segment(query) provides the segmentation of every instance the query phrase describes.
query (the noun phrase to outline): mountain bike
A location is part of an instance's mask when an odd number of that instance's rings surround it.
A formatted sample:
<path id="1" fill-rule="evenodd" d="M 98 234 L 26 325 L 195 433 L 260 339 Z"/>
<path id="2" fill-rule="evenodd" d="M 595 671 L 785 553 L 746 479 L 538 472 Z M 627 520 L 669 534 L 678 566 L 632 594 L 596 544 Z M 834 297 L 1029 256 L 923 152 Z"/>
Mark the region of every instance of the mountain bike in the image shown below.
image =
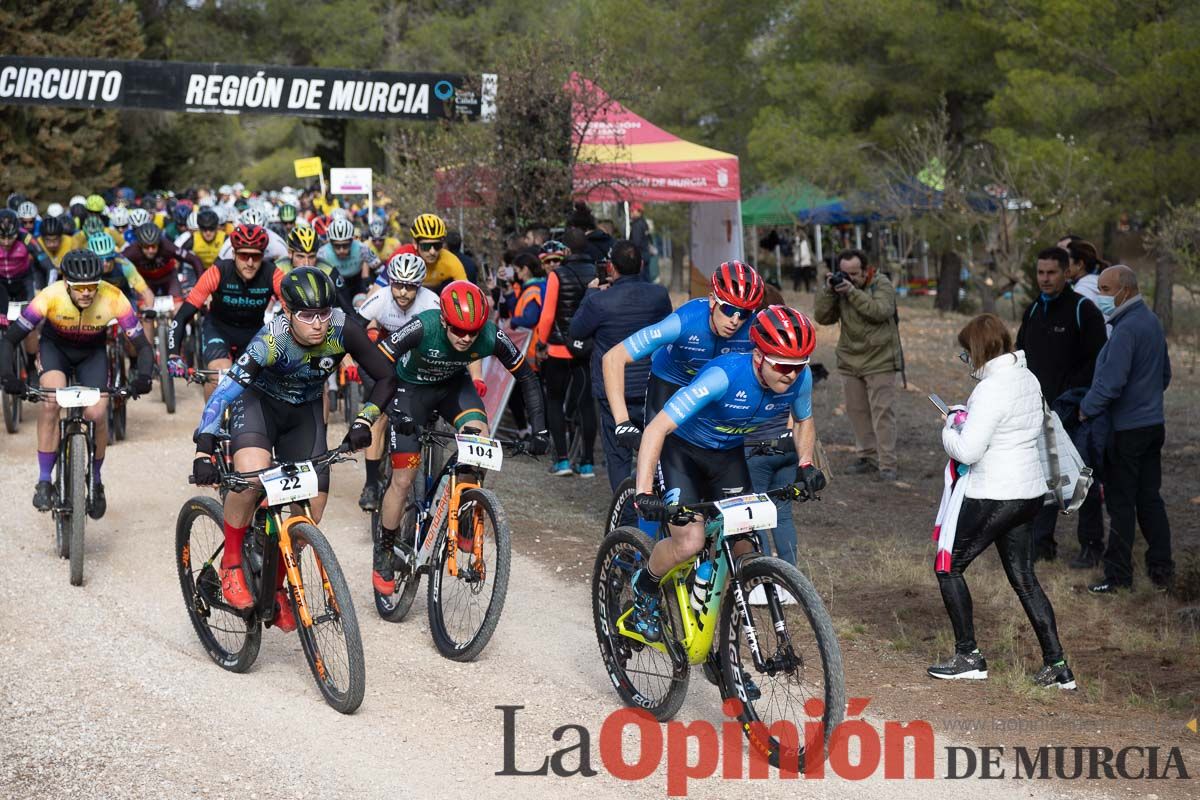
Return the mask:
<path id="1" fill-rule="evenodd" d="M 160 392 L 168 414 L 174 414 L 176 409 L 175 387 L 167 365 L 170 354 L 168 338 L 171 324 L 175 311 L 175 298 L 169 295 L 155 296 L 153 308 L 156 320 L 155 331 L 155 353 L 156 363 L 160 378 Z"/>
<path id="2" fill-rule="evenodd" d="M 389 596 L 375 592 L 376 610 L 385 621 L 400 622 L 409 614 L 422 574 L 429 574 L 427 600 L 430 628 L 436 648 L 444 657 L 461 662 L 475 659 L 491 639 L 504 606 L 510 572 L 511 540 L 507 518 L 496 494 L 482 487 L 484 470 L 499 471 L 506 449 L 510 456 L 525 452 L 525 442 L 502 441 L 472 434 L 448 433 L 427 428 L 420 435 L 422 468 L 414 480 L 393 549 L 397 560 L 395 590 Z M 458 450 L 435 472 L 435 445 L 443 441 L 454 444 Z M 373 541 L 379 541 L 378 515 L 374 515 Z"/>
<path id="3" fill-rule="evenodd" d="M 333 550 L 312 519 L 308 501 L 318 493 L 317 469 L 351 459 L 341 447 L 306 462 L 283 462 L 264 470 L 238 473 L 227 468 L 225 447 L 217 461 L 221 491 L 264 491 L 266 495 L 245 537 L 241 562 L 255 605 L 240 610 L 224 602 L 218 568 L 224 546 L 223 507 L 214 497 L 198 496 L 187 500 L 178 515 L 176 529 L 176 561 L 181 588 L 191 623 L 210 657 L 222 668 L 235 673 L 247 672 L 258 656 L 263 625 L 271 626 L 276 617 L 277 576 L 282 563 L 285 577 L 283 588 L 297 620 L 297 631 L 313 676 L 326 703 L 343 714 L 354 713 L 365 694 L 365 672 L 361 638 L 350 592 Z"/>
<path id="4" fill-rule="evenodd" d="M 11 394 L 5 393 L 2 399 L 4 422 L 6 431 L 11 434 L 18 433 L 22 417 L 22 396 L 18 394 Z M 26 359 L 25 352 L 21 345 L 12 345 L 5 341 L 0 341 L 0 347 L 6 347 L 12 350 L 12 362 L 15 366 L 22 381 L 27 383 L 29 378 L 26 366 Z M 14 323 L 28 303 L 22 302 L 10 301 L 7 311 L 7 316 L 10 325 Z"/>
<path id="5" fill-rule="evenodd" d="M 94 423 L 84 417 L 84 409 L 96 405 L 106 393 L 110 399 L 134 396 L 129 386 L 100 388 L 71 386 L 57 389 L 26 388 L 25 399 L 36 403 L 52 397 L 67 413 L 59 419 L 60 434 L 54 478 L 57 500 L 51 510 L 55 519 L 56 551 L 61 559 L 69 559 L 69 577 L 71 585 L 82 586 L 84 571 L 84 541 L 87 510 L 94 488 L 93 462 L 95 450 Z"/>
<path id="6" fill-rule="evenodd" d="M 813 585 L 794 565 L 761 553 L 755 531 L 775 526 L 774 498 L 811 499 L 805 490 L 792 486 L 770 492 L 672 508 L 672 524 L 685 524 L 698 516 L 705 519 L 705 546 L 698 555 L 671 569 L 660 581 L 661 641 L 649 642 L 626 625 L 633 609 L 631 578 L 648 561 L 654 542 L 637 528 L 619 527 L 604 539 L 596 559 L 592 584 L 594 621 L 602 658 L 618 695 L 626 704 L 646 709 L 662 722 L 675 716 L 686 695 L 692 666 L 702 666 L 705 677 L 719 689 L 722 699 L 736 698 L 742 702 L 739 718 L 750 745 L 775 766 L 803 769 L 805 701 L 811 697 L 824 701 L 825 742 L 844 716 L 845 692 L 841 652 L 829 615 Z M 787 719 L 800 730 L 801 741 L 792 744 L 773 735 L 771 724 Z M 754 551 L 734 557 L 734 544 L 748 541 Z M 660 526 L 659 538 L 669 535 L 666 524 Z M 757 603 L 750 595 L 761 594 Z"/>

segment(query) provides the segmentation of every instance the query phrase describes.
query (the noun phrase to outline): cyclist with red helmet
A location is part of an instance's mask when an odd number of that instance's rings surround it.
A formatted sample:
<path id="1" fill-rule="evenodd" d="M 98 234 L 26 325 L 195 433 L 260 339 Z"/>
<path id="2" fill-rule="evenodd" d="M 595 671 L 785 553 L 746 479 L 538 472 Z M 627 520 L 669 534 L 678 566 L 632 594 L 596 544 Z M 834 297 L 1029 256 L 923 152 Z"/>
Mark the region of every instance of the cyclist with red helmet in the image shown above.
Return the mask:
<path id="1" fill-rule="evenodd" d="M 710 297 L 691 300 L 660 321 L 640 330 L 609 350 L 602 359 L 605 391 L 616 425 L 615 433 L 620 443 L 631 448 L 638 447 L 643 420 L 632 420 L 625 399 L 625 368 L 652 355 L 643 422 L 648 424 L 674 393 L 687 384 L 713 359 L 722 355 L 750 351 L 751 343 L 745 323 L 762 302 L 764 282 L 755 269 L 742 262 L 730 261 L 721 264 L 712 274 Z"/>
<path id="2" fill-rule="evenodd" d="M 689 384 L 674 394 L 646 427 L 638 455 L 636 509 L 645 520 L 668 521 L 668 506 L 716 500 L 753 492 L 743 447 L 746 436 L 778 417 L 789 415 L 799 464 L 794 481 L 814 492 L 825 487 L 825 476 L 812 464 L 816 437 L 811 400 L 812 376 L 807 364 L 816 342 L 815 326 L 804 314 L 785 306 L 773 305 L 757 313 L 748 329 L 752 352 L 726 354 L 713 359 Z M 673 567 L 699 552 L 705 541 L 703 519 L 680 526 L 670 525 L 671 536 L 657 543 L 645 567 L 634 574 L 634 629 L 650 642 L 661 638 L 659 582 Z M 656 495 L 653 485 L 656 463 L 661 467 L 666 496 Z M 752 545 L 740 541 L 734 555 L 743 555 Z"/>
<path id="3" fill-rule="evenodd" d="M 519 349 L 489 318 L 490 306 L 481 288 L 461 279 L 447 285 L 440 293 L 439 308 L 422 312 L 378 344 L 381 350 L 394 365 L 399 384 L 388 413 L 392 417 L 391 438 L 392 479 L 384 495 L 381 510 L 381 536 L 374 549 L 373 585 L 378 593 L 392 595 L 394 584 L 393 544 L 401 522 L 402 513 L 420 462 L 420 446 L 416 435 L 418 426 L 424 425 L 435 411 L 461 431 L 469 426 L 477 432 L 487 433 L 488 422 L 477 384 L 468 373 L 468 365 L 492 355 L 499 360 L 517 379 L 535 433 L 528 448 L 532 454 L 543 454 L 550 448 L 539 381 Z"/>
<path id="4" fill-rule="evenodd" d="M 187 368 L 181 356 L 183 331 L 198 309 L 208 303 L 209 307 L 200 329 L 203 365 L 210 370 L 230 369 L 234 358 L 242 352 L 263 326 L 266 312 L 273 299 L 278 298 L 284 273 L 263 256 L 269 242 L 266 230 L 259 225 L 237 225 L 229 236 L 233 258 L 218 258 L 200 277 L 179 308 L 171 322 L 168 343 L 170 355 L 168 365 L 171 375 L 182 378 Z M 206 398 L 211 395 L 216 382 L 210 381 L 204 385 Z"/>

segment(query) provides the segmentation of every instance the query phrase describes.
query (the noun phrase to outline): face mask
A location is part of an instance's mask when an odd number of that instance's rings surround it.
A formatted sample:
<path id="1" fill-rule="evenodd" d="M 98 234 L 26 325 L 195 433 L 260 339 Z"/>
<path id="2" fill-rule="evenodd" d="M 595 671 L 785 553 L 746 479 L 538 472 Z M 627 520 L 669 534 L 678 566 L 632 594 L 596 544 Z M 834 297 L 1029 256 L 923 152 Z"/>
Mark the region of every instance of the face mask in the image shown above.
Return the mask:
<path id="1" fill-rule="evenodd" d="M 1117 308 L 1114 296 L 1098 295 L 1095 300 L 1097 306 L 1105 317 L 1111 317 Z"/>

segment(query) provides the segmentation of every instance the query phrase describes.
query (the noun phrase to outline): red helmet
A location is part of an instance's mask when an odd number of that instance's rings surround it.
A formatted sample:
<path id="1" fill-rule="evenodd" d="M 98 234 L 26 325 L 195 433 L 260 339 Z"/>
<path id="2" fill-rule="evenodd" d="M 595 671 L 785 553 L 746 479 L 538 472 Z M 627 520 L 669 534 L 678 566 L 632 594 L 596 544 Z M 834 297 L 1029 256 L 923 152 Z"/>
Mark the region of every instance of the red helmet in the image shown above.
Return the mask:
<path id="1" fill-rule="evenodd" d="M 740 308 L 753 310 L 757 308 L 761 302 L 764 292 L 764 282 L 755 269 L 740 261 L 729 261 L 721 264 L 714 272 L 711 281 L 712 291 L 719 301 L 731 304 Z"/>
<path id="2" fill-rule="evenodd" d="M 443 317 L 448 325 L 456 329 L 473 332 L 481 330 L 487 322 L 490 310 L 488 302 L 482 290 L 476 285 L 464 280 L 457 280 L 448 284 L 440 293 L 440 305 Z"/>
<path id="3" fill-rule="evenodd" d="M 263 227 L 256 225 L 237 225 L 230 235 L 231 244 L 234 251 L 252 251 L 265 252 L 269 242 L 268 234 Z"/>
<path id="4" fill-rule="evenodd" d="M 749 336 L 755 346 L 767 356 L 780 360 L 797 362 L 808 358 L 814 350 L 816 342 L 816 333 L 813 324 L 803 313 L 782 305 L 772 305 L 756 314 L 750 327 Z"/>

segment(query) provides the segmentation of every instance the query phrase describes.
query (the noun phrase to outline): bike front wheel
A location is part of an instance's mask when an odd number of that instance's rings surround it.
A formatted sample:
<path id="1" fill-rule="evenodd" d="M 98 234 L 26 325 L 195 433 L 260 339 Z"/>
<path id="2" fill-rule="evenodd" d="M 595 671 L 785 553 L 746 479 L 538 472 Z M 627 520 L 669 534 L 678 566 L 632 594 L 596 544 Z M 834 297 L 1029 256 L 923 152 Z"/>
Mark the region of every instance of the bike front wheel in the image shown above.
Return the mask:
<path id="1" fill-rule="evenodd" d="M 809 580 L 794 566 L 776 557 L 758 556 L 744 559 L 735 578 L 744 594 L 748 619 L 743 619 L 731 591 L 723 605 L 720 627 L 720 660 L 726 686 L 741 702 L 740 720 L 750 745 L 775 766 L 803 772 L 805 703 L 812 697 L 822 702 L 825 744 L 844 716 L 845 694 L 843 666 L 839 643 L 823 601 Z M 770 728 L 775 722 L 789 721 L 797 732 L 797 741 L 789 742 L 771 735 Z M 762 663 L 756 663 L 751 650 L 751 643 L 756 641 Z"/>
<path id="2" fill-rule="evenodd" d="M 289 532 L 293 554 L 300 574 L 301 586 L 289 587 L 288 595 L 298 618 L 298 630 L 304 651 L 320 692 L 331 707 L 343 714 L 353 713 L 362 703 L 365 692 L 365 669 L 361 636 L 349 589 L 332 548 L 320 530 L 308 523 L 299 523 L 292 526 Z M 303 596 L 312 624 L 302 620 L 297 601 L 298 594 Z"/>
<path id="3" fill-rule="evenodd" d="M 456 556 L 458 576 L 451 575 L 448 566 L 448 536 L 440 536 L 435 551 L 428 588 L 428 609 L 431 632 L 437 649 L 444 657 L 458 661 L 474 660 L 488 643 L 496 628 L 505 603 L 511 562 L 510 532 L 505 514 L 495 494 L 487 489 L 469 489 L 462 492 L 458 518 L 458 532 L 481 541 L 480 557 L 475 557 L 473 549 L 459 550 Z"/>
<path id="4" fill-rule="evenodd" d="M 193 497 L 184 504 L 177 518 L 175 550 L 175 560 L 184 601 L 190 620 L 206 652 L 222 668 L 235 673 L 246 672 L 257 658 L 261 642 L 261 624 L 250 612 L 240 613 L 225 604 L 218 570 L 224 542 L 222 505 L 212 497 Z"/>
<path id="5" fill-rule="evenodd" d="M 87 440 L 83 432 L 70 435 L 67 448 L 69 466 L 69 547 L 70 583 L 75 586 L 82 586 L 84 571 L 84 543 L 88 489 L 88 474 Z"/>
<path id="6" fill-rule="evenodd" d="M 168 344 L 168 329 L 171 321 L 165 317 L 157 321 L 157 345 L 159 364 L 161 396 L 169 414 L 174 414 L 176 409 L 175 387 L 168 368 L 169 351 Z"/>
<path id="7" fill-rule="evenodd" d="M 687 694 L 691 669 L 685 661 L 678 669 L 669 655 L 654 647 L 622 634 L 617 626 L 618 621 L 633 605 L 632 576 L 647 564 L 654 545 L 650 538 L 635 527 L 619 527 L 604 539 L 595 562 L 592 585 L 594 623 L 602 659 L 615 689 L 625 705 L 646 709 L 660 721 L 669 721 L 677 713 Z M 663 636 L 673 635 L 674 619 L 668 620 L 669 609 L 663 606 Z"/>

